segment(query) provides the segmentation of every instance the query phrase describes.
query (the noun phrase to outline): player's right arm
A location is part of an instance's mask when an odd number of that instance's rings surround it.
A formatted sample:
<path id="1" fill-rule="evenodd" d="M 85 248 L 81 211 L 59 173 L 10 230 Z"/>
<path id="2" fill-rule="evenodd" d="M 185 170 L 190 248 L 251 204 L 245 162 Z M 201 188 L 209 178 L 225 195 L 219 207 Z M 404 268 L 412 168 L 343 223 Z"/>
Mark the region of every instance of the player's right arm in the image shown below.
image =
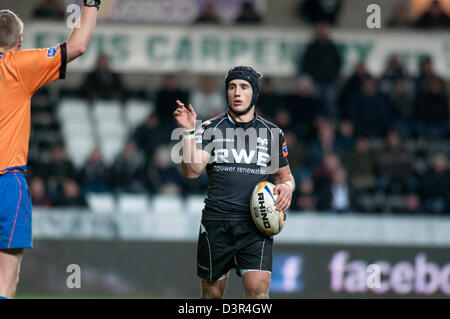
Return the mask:
<path id="1" fill-rule="evenodd" d="M 198 178 L 206 167 L 210 156 L 208 152 L 197 148 L 193 132 L 195 132 L 195 124 L 197 116 L 191 104 L 189 104 L 187 109 L 183 103 L 177 100 L 178 107 L 173 114 L 177 123 L 180 127 L 184 128 L 187 135 L 183 135 L 183 145 L 182 170 L 182 174 L 185 178 L 192 179 Z"/>
<path id="2" fill-rule="evenodd" d="M 86 50 L 88 46 L 96 24 L 98 7 L 100 4 L 100 0 L 84 0 L 85 5 L 82 11 L 81 16 L 79 23 L 79 28 L 75 28 L 69 37 L 66 43 L 67 45 L 67 63 L 69 63 L 77 58 L 83 54 Z"/>

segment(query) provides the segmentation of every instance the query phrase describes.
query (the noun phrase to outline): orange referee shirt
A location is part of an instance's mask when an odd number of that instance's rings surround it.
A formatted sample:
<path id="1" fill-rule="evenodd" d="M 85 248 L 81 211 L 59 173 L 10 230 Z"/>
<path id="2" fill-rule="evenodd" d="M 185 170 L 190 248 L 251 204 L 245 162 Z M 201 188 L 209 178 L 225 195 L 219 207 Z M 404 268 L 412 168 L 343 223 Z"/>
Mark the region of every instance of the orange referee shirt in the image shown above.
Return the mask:
<path id="1" fill-rule="evenodd" d="M 66 43 L 51 48 L 14 51 L 10 51 L 3 55 L 0 52 L 0 175 L 12 170 L 26 170 L 29 144 L 31 111 L 30 112 L 31 97 L 40 87 L 49 82 L 65 78 L 67 58 L 66 49 Z"/>

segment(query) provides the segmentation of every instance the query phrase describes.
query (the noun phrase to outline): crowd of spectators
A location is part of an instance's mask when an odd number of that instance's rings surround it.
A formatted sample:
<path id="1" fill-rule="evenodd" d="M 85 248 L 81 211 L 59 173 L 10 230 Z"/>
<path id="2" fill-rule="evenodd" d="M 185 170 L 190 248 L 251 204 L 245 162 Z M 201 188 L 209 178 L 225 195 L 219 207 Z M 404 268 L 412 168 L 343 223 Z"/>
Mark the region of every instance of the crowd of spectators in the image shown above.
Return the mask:
<path id="1" fill-rule="evenodd" d="M 346 77 L 342 76 L 342 57 L 329 32 L 330 25 L 336 24 L 342 1 L 304 1 L 303 7 L 310 16 L 308 21 L 317 22 L 315 35 L 299 57 L 295 91 L 281 94 L 271 77 L 264 77 L 261 84 L 261 92 L 257 106 L 257 113 L 273 122 L 284 130 L 289 150 L 289 163 L 297 185 L 291 206 L 294 211 L 425 213 L 436 214 L 450 214 L 450 170 L 447 162 L 450 151 L 449 98 L 446 81 L 437 74 L 431 57 L 425 55 L 420 61 L 417 74 L 410 74 L 399 55 L 393 53 L 387 60 L 385 71 L 379 76 L 372 75 L 363 61 L 356 63 L 352 72 Z M 31 196 L 35 205 L 61 207 L 86 205 L 85 195 L 92 192 L 166 194 L 186 195 L 192 193 L 205 194 L 207 183 L 206 173 L 196 180 L 188 180 L 181 177 L 180 167 L 171 161 L 170 135 L 175 125 L 172 114 L 176 99 L 193 105 L 202 120 L 214 117 L 226 111 L 223 88 L 217 87 L 213 77 L 203 75 L 189 90 L 180 87 L 176 74 L 168 74 L 161 78 L 161 86 L 151 93 L 155 107 L 153 112 L 131 131 L 127 142 L 112 164 L 106 164 L 99 148 L 95 148 L 82 168 L 75 168 L 65 151 L 62 141 L 53 143 L 37 158 L 31 158 L 28 172 Z M 110 70 L 107 56 L 99 56 L 97 69 L 87 75 L 79 91 L 89 99 L 124 99 L 126 90 L 119 75 Z M 448 20 L 438 1 L 433 1 L 429 10 L 420 17 L 415 25 L 422 28 L 445 27 Z M 241 23 L 260 23 L 261 19 L 250 3 L 246 3 L 239 19 Z M 208 3 L 197 23 L 214 23 L 218 21 L 213 3 Z M 404 7 L 397 7 L 390 26 L 394 27 L 407 26 Z M 39 111 L 40 121 L 32 125 L 55 129 L 49 120 L 51 110 Z M 38 94 L 32 105 L 46 104 L 45 99 Z"/>
<path id="2" fill-rule="evenodd" d="M 391 13 L 386 25 L 391 28 L 415 28 L 427 30 L 438 29 L 446 29 L 450 28 L 450 13 L 445 11 L 442 5 L 442 0 L 434 0 L 430 2 L 429 7 L 415 17 L 411 13 L 411 7 L 410 2 L 406 1 L 398 2 Z M 333 27 L 339 24 L 343 6 L 351 1 L 337 0 L 298 0 L 297 15 L 300 21 L 314 25 L 318 23 L 324 22 Z M 35 19 L 59 21 L 63 20 L 65 16 L 65 12 L 61 1 L 55 0 L 43 0 L 33 11 L 33 16 Z M 253 1 L 242 1 L 236 17 L 234 19 L 233 24 L 238 25 L 261 25 L 264 21 L 263 13 L 258 12 Z M 219 25 L 224 23 L 219 15 L 217 6 L 214 1 L 206 1 L 200 9 L 198 15 L 192 23 L 199 24 Z"/>
<path id="3" fill-rule="evenodd" d="M 255 25 L 262 24 L 263 20 L 262 16 L 258 13 L 252 1 L 243 1 L 237 16 L 234 20 L 233 23 L 237 25 Z M 216 5 L 213 1 L 207 1 L 201 9 L 199 14 L 197 18 L 195 19 L 194 24 L 222 24 L 221 18 L 219 16 Z"/>
<path id="4" fill-rule="evenodd" d="M 447 160 L 450 150 L 449 101 L 444 82 L 435 72 L 432 59 L 426 56 L 421 60 L 418 74 L 414 75 L 408 73 L 399 57 L 394 54 L 389 58 L 385 72 L 379 77 L 372 76 L 362 61 L 356 64 L 353 72 L 342 80 L 335 79 L 335 110 L 326 107 L 326 99 L 320 89 L 320 82 L 304 71 L 298 78 L 295 92 L 284 94 L 279 93 L 270 77 L 263 78 L 257 113 L 273 122 L 284 130 L 289 150 L 289 162 L 297 184 L 292 203 L 292 210 L 382 212 L 426 212 L 440 214 L 450 212 L 450 176 Z M 36 205 L 51 206 L 86 206 L 84 195 L 92 192 L 166 194 L 186 195 L 193 193 L 204 194 L 207 184 L 206 173 L 197 180 L 184 180 L 178 167 L 170 160 L 171 145 L 168 140 L 175 125 L 170 107 L 177 98 L 194 105 L 201 119 L 211 118 L 226 111 L 223 91 L 210 76 L 200 76 L 198 83 L 191 91 L 179 87 L 176 74 L 169 74 L 162 78 L 160 87 L 153 93 L 155 107 L 152 113 L 130 132 L 129 139 L 116 159 L 109 165 L 105 164 L 99 147 L 94 149 L 82 168 L 76 169 L 66 154 L 63 144 L 56 143 L 36 161 L 30 161 L 30 193 Z"/>
<path id="5" fill-rule="evenodd" d="M 413 18 L 409 12 L 409 8 L 406 2 L 401 3 L 397 5 L 392 13 L 390 18 L 388 22 L 388 26 L 392 28 L 416 28 L 425 30 L 442 29 L 446 29 L 450 28 L 450 14 L 443 9 L 442 4 L 442 0 L 433 0 L 428 8 L 417 17 L 418 18 Z"/>
<path id="6" fill-rule="evenodd" d="M 64 20 L 66 14 L 63 1 L 59 0 L 42 0 L 33 10 L 32 15 L 35 20 L 60 21 Z M 255 6 L 253 1 L 247 1 L 243 0 L 241 3 L 231 4 L 238 6 L 237 14 L 232 23 L 238 25 L 257 25 L 263 23 L 263 18 Z M 193 22 L 195 24 L 202 24 L 217 25 L 225 23 L 223 22 L 217 11 L 218 9 L 215 2 L 211 0 L 205 2 L 199 11 L 198 15 Z"/>

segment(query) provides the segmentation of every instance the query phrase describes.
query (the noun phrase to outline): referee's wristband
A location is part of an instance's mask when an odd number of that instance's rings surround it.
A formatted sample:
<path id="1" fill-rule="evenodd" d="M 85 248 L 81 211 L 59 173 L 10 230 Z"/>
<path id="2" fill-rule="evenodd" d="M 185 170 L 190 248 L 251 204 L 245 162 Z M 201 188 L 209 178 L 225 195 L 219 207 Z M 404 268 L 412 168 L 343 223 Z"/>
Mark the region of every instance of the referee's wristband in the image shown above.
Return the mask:
<path id="1" fill-rule="evenodd" d="M 84 5 L 88 7 L 96 7 L 98 10 L 101 3 L 101 0 L 84 0 Z"/>

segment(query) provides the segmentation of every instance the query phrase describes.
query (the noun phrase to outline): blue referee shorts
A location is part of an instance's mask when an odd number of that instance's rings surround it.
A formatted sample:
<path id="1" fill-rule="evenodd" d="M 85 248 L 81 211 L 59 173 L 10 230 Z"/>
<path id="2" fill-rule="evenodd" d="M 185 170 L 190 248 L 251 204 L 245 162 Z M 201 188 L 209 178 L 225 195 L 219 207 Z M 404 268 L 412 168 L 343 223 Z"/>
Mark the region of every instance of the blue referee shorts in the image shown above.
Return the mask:
<path id="1" fill-rule="evenodd" d="M 18 172 L 10 172 L 0 175 L 0 249 L 27 248 L 32 248 L 32 209 L 31 198 L 28 189 L 27 184 L 22 171 Z"/>

